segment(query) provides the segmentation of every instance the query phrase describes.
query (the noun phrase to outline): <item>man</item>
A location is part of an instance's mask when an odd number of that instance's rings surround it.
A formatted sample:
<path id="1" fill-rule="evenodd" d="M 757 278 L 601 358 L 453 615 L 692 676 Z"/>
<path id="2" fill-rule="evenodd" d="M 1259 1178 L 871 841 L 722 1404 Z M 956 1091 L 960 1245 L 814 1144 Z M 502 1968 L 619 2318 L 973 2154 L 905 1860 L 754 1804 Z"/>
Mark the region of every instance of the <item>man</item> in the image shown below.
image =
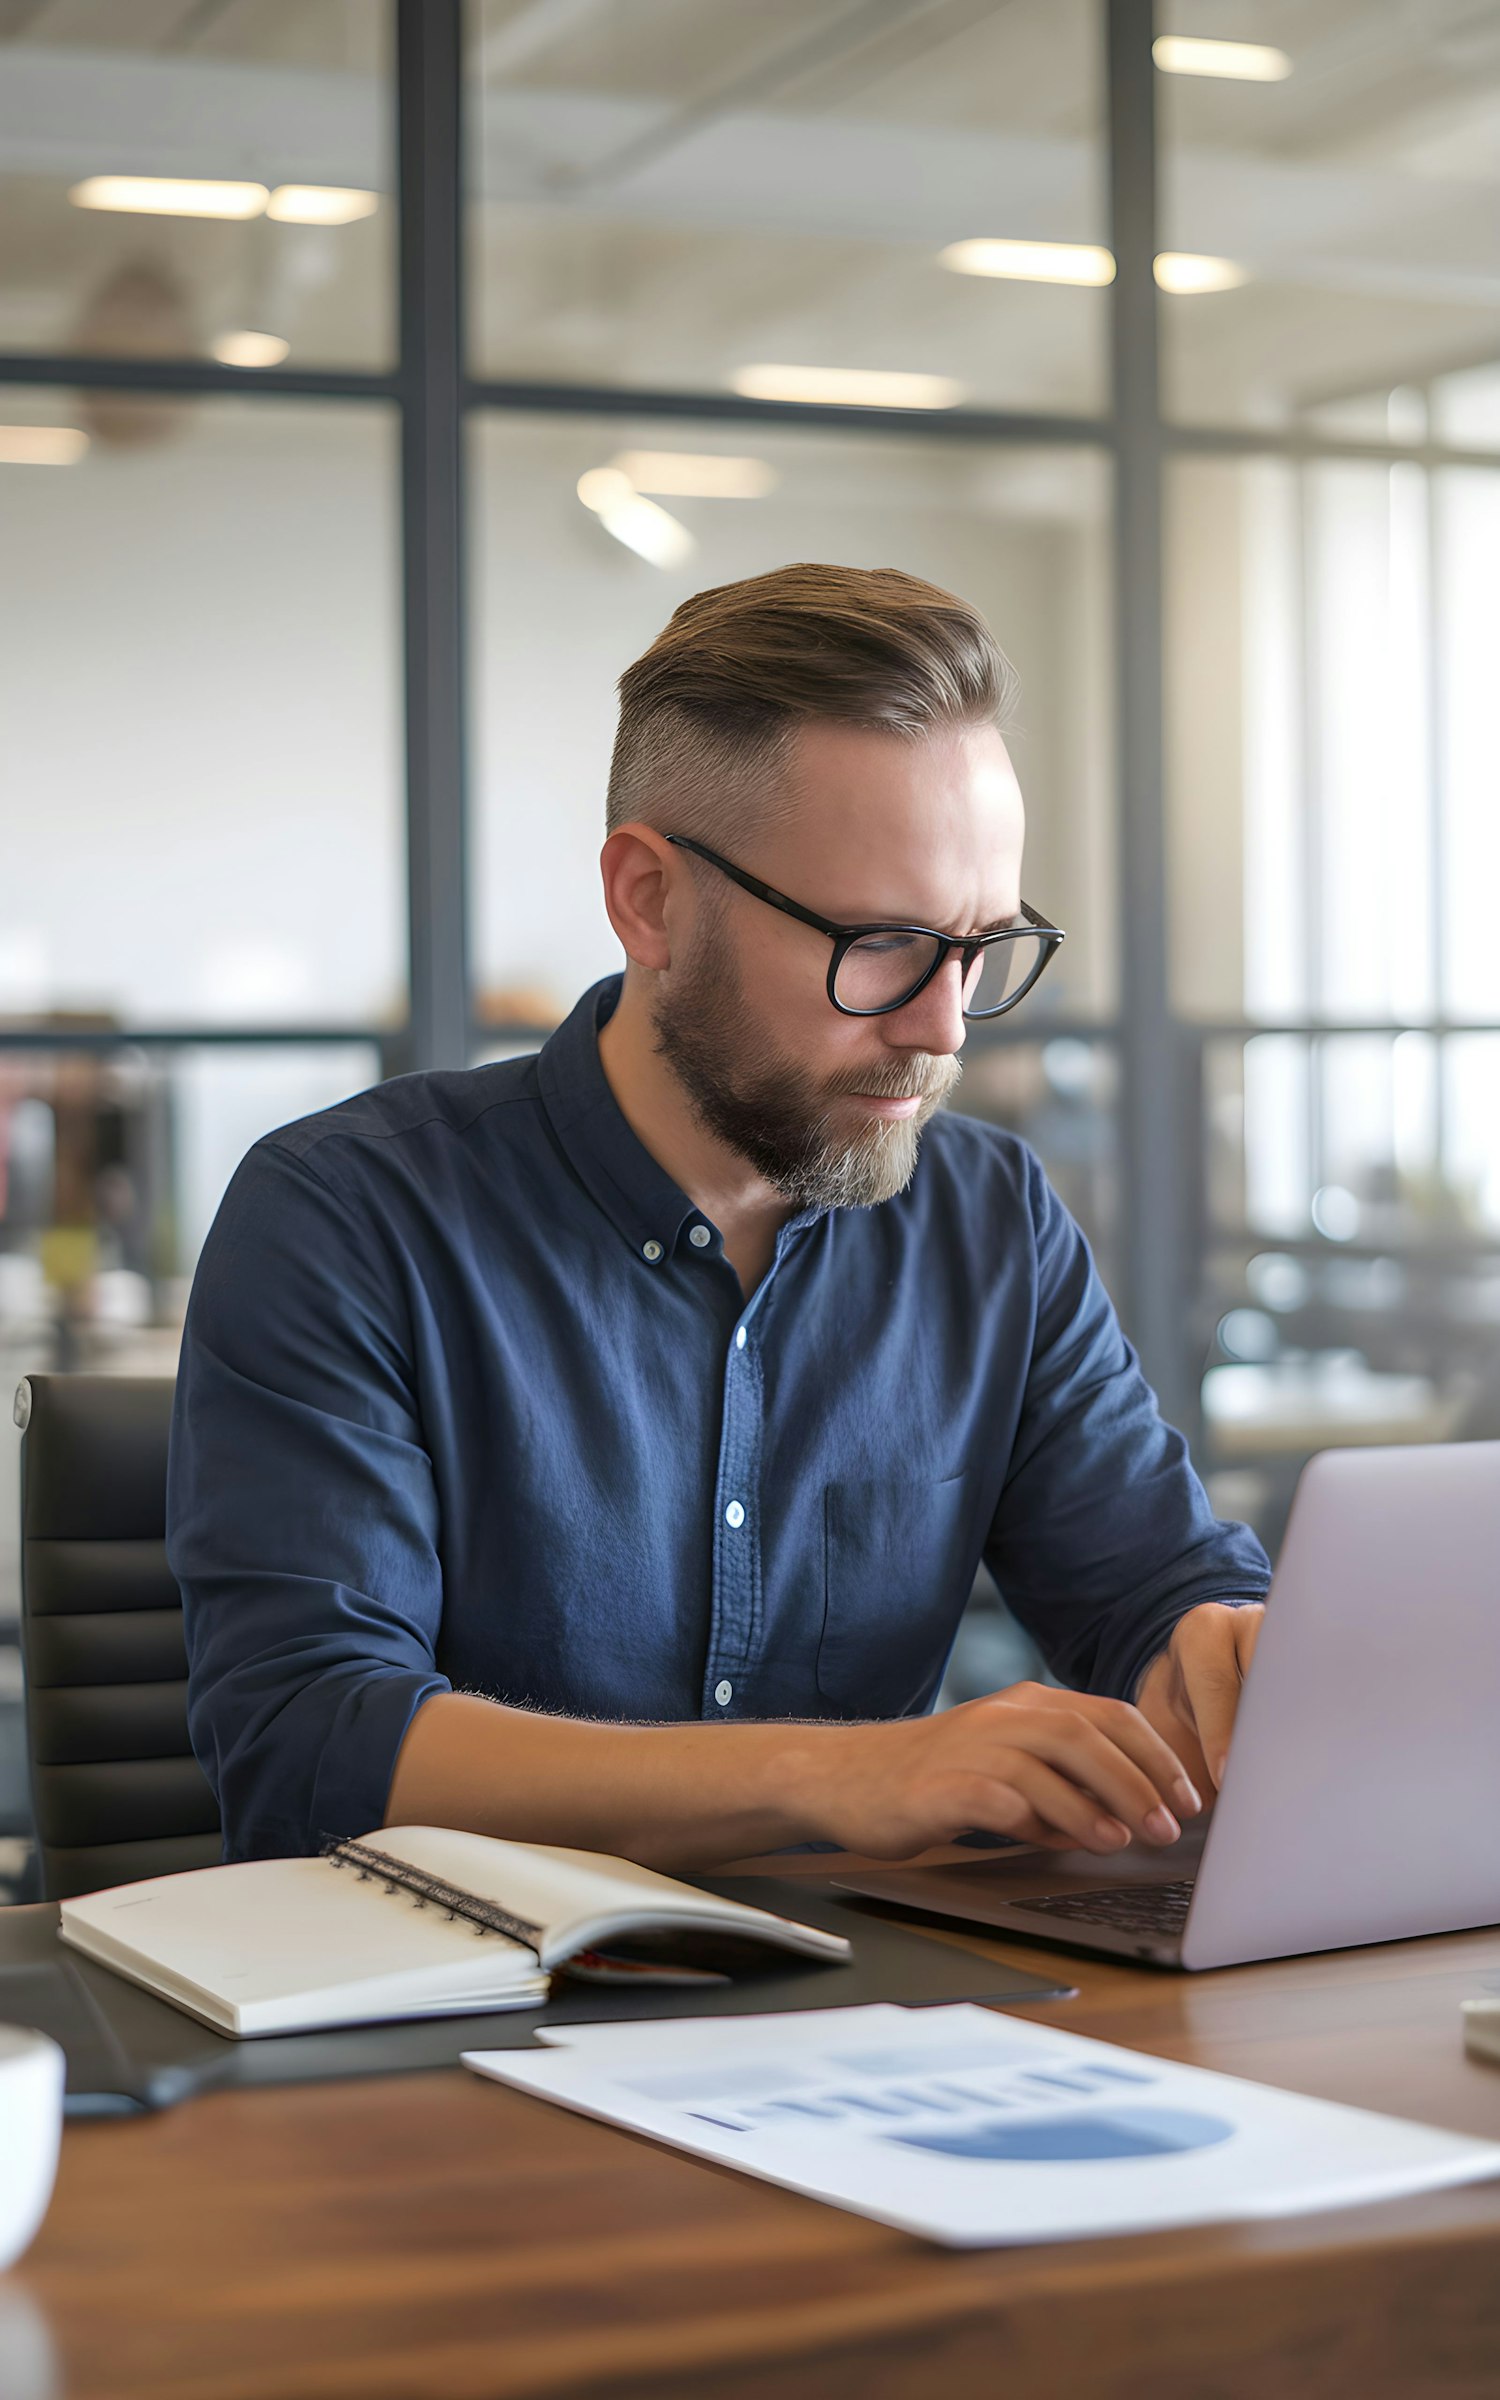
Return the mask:
<path id="1" fill-rule="evenodd" d="M 1075 1226 L 1020 1140 L 937 1107 L 956 1085 L 967 1015 L 1010 1005 L 1061 939 L 1021 898 L 1022 804 L 1000 729 L 1010 672 L 975 610 L 904 573 L 801 566 L 696 596 L 623 678 L 602 873 L 626 971 L 589 992 L 536 1059 L 401 1079 L 265 1138 L 232 1182 L 200 1264 L 186 1329 L 171 1458 L 169 1555 L 186 1601 L 193 1742 L 221 1798 L 229 1857 L 299 1851 L 382 1823 L 432 1822 L 688 1867 L 815 1839 L 898 1858 L 974 1827 L 1094 1851 L 1173 1840 L 1219 1779 L 1269 1570 L 1252 1534 L 1214 1520 L 1178 1435 L 1162 1423 Z M 1026 1685 L 927 1715 L 981 1556 L 1070 1689 Z"/>

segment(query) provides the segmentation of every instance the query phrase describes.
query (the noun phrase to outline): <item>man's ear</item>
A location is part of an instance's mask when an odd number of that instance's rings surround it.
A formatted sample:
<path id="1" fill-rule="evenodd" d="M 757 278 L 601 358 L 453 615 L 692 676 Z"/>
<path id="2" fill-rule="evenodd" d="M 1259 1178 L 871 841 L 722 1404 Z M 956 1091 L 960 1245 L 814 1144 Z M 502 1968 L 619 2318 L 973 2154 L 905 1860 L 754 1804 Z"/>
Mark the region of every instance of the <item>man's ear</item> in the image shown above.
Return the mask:
<path id="1" fill-rule="evenodd" d="M 612 926 L 628 957 L 638 965 L 660 972 L 671 965 L 671 943 L 668 926 L 669 897 L 674 878 L 681 875 L 681 865 L 665 838 L 643 822 L 635 821 L 612 832 L 604 844 L 600 860 L 605 906 Z"/>

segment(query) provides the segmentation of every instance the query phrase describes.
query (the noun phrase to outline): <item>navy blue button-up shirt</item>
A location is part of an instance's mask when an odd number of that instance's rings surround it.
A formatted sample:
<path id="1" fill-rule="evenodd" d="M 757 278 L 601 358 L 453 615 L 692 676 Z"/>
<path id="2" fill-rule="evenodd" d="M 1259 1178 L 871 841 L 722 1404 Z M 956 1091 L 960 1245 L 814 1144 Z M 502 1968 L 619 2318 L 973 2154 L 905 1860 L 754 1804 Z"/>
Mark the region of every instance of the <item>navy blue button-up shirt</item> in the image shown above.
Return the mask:
<path id="1" fill-rule="evenodd" d="M 748 1302 L 713 1227 L 632 1134 L 609 1090 L 596 1042 L 620 986 L 611 978 L 588 994 L 538 1056 L 474 1070 L 403 1077 L 262 1139 L 236 1173 L 203 1253 L 187 1319 L 170 1454 L 169 1556 L 186 1604 L 192 1740 L 222 1803 L 228 1857 L 295 1853 L 381 1823 L 397 1752 L 416 1707 L 452 1687 L 524 1707 L 618 1720 L 875 1718 L 929 1708 L 981 1558 L 1064 1682 L 1121 1697 L 1191 1605 L 1263 1597 L 1270 1570 L 1252 1533 L 1215 1520 L 1178 1434 L 1162 1422 L 1078 1231 L 1025 1144 L 997 1127 L 941 1112 L 927 1128 L 911 1187 L 875 1208 L 796 1214 Z"/>

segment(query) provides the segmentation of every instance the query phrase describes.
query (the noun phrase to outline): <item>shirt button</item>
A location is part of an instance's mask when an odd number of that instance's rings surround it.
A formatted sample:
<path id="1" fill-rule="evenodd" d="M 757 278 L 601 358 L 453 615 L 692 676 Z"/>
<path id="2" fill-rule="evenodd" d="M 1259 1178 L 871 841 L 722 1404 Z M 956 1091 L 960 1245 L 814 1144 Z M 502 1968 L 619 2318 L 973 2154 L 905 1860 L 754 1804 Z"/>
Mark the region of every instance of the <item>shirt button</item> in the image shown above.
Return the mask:
<path id="1" fill-rule="evenodd" d="M 719 1681 L 714 1689 L 714 1700 L 721 1707 L 727 1707 L 733 1698 L 733 1685 L 728 1679 Z"/>
<path id="2" fill-rule="evenodd" d="M 643 1244 L 642 1254 L 647 1261 L 654 1264 L 660 1260 L 664 1254 L 663 1245 L 658 1240 L 650 1239 Z"/>
<path id="3" fill-rule="evenodd" d="M 709 1246 L 712 1236 L 709 1228 L 702 1224 L 696 1224 L 690 1229 L 689 1238 L 692 1245 L 701 1250 Z"/>
<path id="4" fill-rule="evenodd" d="M 747 1336 L 746 1328 L 741 1326 L 736 1330 L 735 1345 L 737 1349 L 742 1350 L 746 1346 Z"/>
<path id="5" fill-rule="evenodd" d="M 725 1522 L 733 1529 L 741 1528 L 745 1520 L 745 1511 L 741 1503 L 736 1500 L 730 1502 L 724 1510 Z"/>

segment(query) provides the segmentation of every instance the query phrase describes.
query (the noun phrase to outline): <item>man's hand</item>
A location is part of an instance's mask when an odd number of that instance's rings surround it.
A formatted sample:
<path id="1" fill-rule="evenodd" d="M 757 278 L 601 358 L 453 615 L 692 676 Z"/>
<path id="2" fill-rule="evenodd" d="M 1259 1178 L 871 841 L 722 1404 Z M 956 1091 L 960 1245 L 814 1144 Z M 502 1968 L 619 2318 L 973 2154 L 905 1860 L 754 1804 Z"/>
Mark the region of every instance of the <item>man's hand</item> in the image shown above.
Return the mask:
<path id="1" fill-rule="evenodd" d="M 1185 1763 L 1202 1788 L 1216 1791 L 1222 1783 L 1241 1687 L 1253 1654 L 1265 1605 L 1204 1603 L 1189 1611 L 1176 1625 L 1167 1648 L 1147 1667 L 1137 1686 L 1136 1705 L 1140 1714 Z"/>
<path id="2" fill-rule="evenodd" d="M 996 1832 L 1047 1848 L 1114 1852 L 1136 1835 L 1158 1848 L 1179 1837 L 1178 1813 L 1196 1816 L 1202 1802 L 1172 1745 L 1130 1703 L 1026 1682 L 931 1717 L 816 1731 L 797 1760 L 818 1832 L 859 1854 L 905 1858 L 972 1828 Z"/>

